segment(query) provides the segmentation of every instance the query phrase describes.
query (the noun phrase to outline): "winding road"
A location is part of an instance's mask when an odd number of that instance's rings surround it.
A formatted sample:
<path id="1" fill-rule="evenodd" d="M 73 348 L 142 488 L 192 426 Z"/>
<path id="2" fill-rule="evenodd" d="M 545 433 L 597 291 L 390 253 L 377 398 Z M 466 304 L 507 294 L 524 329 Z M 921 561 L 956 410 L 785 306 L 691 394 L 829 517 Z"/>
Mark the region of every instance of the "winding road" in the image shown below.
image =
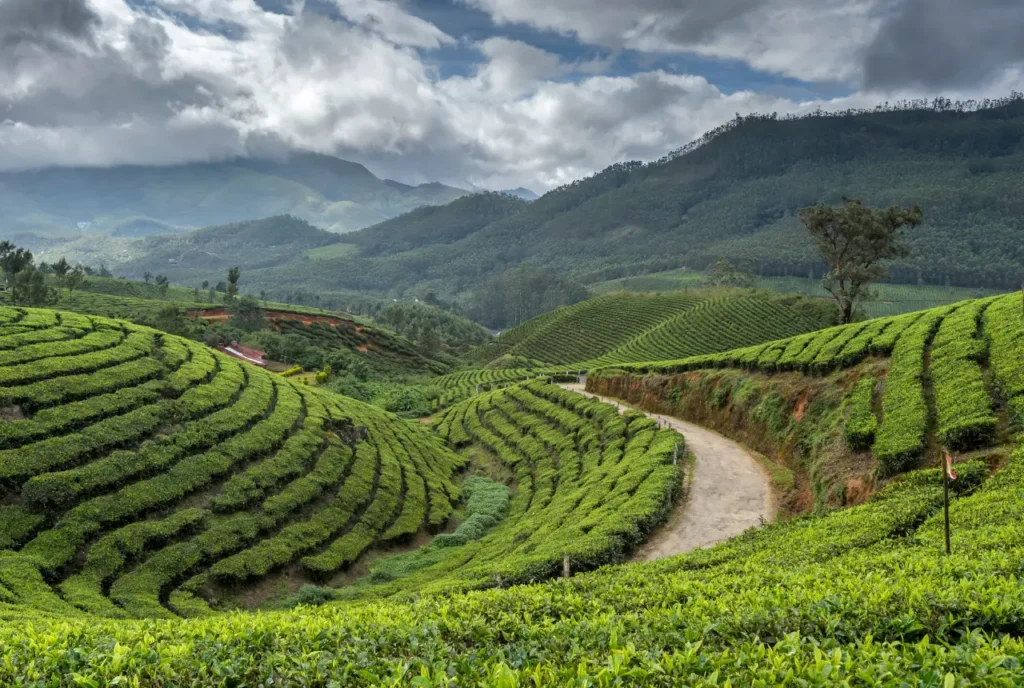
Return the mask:
<path id="1" fill-rule="evenodd" d="M 653 533 L 648 542 L 638 550 L 633 560 L 649 561 L 690 551 L 738 535 L 748 528 L 773 519 L 776 509 L 768 475 L 756 458 L 742 446 L 710 430 L 669 416 L 644 412 L 663 426 L 671 427 L 685 436 L 687 447 L 695 457 L 688 479 L 688 493 L 665 526 Z M 621 413 L 629 408 L 617 400 L 586 392 L 582 384 L 562 384 L 565 389 L 596 398 L 616 406 Z"/>

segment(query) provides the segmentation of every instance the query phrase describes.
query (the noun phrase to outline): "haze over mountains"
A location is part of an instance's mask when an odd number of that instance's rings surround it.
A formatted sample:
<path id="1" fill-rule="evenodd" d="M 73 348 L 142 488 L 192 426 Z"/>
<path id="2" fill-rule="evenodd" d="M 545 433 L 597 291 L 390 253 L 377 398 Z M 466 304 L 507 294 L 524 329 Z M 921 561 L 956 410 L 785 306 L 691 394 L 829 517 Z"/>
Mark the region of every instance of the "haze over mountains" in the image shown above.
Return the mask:
<path id="1" fill-rule="evenodd" d="M 877 111 L 800 118 L 750 117 L 724 125 L 697 144 L 652 164 L 622 163 L 529 202 L 507 194 L 473 194 L 444 205 L 423 207 L 348 235 L 331 234 L 295 218 L 275 217 L 248 224 L 213 227 L 193 234 L 126 241 L 102 248 L 115 272 L 132 276 L 162 272 L 183 285 L 218 279 L 228 264 L 241 264 L 247 285 L 280 294 L 300 287 L 315 292 L 421 297 L 429 293 L 470 306 L 489 290 L 502 290 L 501 277 L 514 268 L 551 269 L 561 280 L 580 286 L 603 280 L 685 266 L 700 268 L 723 256 L 764 275 L 821 276 L 823 269 L 796 216 L 801 207 L 851 196 L 877 206 L 920 204 L 926 223 L 908 236 L 912 254 L 891 268 L 895 281 L 1007 288 L 1018 286 L 1024 271 L 1024 199 L 1018 183 L 1024 170 L 1024 100 L 1017 96 L 988 104 L 910 103 Z M 81 239 L 73 245 L 50 245 L 45 256 L 92 245 Z M 307 177 L 303 188 L 325 190 L 321 179 Z M 375 178 L 363 174 L 367 188 L 375 189 Z"/>
<path id="2" fill-rule="evenodd" d="M 333 232 L 345 232 L 369 226 L 424 205 L 446 204 L 468 191 L 433 182 L 415 186 L 376 177 L 365 166 L 327 155 L 298 154 L 282 160 L 242 158 L 221 162 L 165 166 L 53 167 L 36 170 L 0 172 L 0 205 L 3 209 L 5 235 L 26 232 L 51 234 L 81 231 L 107 233 L 116 237 L 137 237 L 285 214 L 290 214 Z"/>

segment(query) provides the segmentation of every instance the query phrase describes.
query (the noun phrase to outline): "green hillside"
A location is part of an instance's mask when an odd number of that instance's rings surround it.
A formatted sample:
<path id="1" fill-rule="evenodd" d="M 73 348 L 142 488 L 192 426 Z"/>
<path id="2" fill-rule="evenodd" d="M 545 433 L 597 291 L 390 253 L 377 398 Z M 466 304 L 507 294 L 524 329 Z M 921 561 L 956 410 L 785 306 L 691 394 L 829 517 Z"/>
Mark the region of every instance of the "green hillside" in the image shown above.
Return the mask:
<path id="1" fill-rule="evenodd" d="M 1024 266 L 1018 238 L 1024 213 L 1016 188 L 1024 166 L 1024 100 L 1015 97 L 983 109 L 933 109 L 921 106 L 793 119 L 752 116 L 725 125 L 689 147 L 652 164 L 623 163 L 549 193 L 512 214 L 463 236 L 476 219 L 489 216 L 478 204 L 467 208 L 465 217 L 443 208 L 427 209 L 388 222 L 388 236 L 409 236 L 418 227 L 445 238 L 441 243 L 386 241 L 360 253 L 325 261 L 310 279 L 311 288 L 394 294 L 435 292 L 441 297 L 475 305 L 487 280 L 520 264 L 547 268 L 582 285 L 686 266 L 701 269 L 720 257 L 749 264 L 760 276 L 820 276 L 823 269 L 796 216 L 800 208 L 824 202 L 837 204 L 845 194 L 876 206 L 920 204 L 926 221 L 908 239 L 911 255 L 894 263 L 890 274 L 895 282 L 998 288 L 1019 287 Z M 302 265 L 291 263 L 264 270 L 253 277 L 273 286 L 300 278 Z M 461 228 L 449 236 L 446 227 Z"/>
<path id="2" fill-rule="evenodd" d="M 1000 291 L 981 287 L 962 287 L 916 284 L 875 283 L 870 287 L 876 297 L 863 302 L 860 307 L 868 317 L 883 317 L 936 307 L 971 298 L 979 298 L 999 293 Z M 604 281 L 589 285 L 590 290 L 599 294 L 619 291 L 642 292 L 657 292 L 700 288 L 703 272 L 681 269 Z M 754 276 L 754 284 L 756 288 L 791 294 L 799 294 L 814 298 L 832 299 L 831 295 L 822 287 L 820 279 L 801 277 L 768 277 Z"/>
<path id="3" fill-rule="evenodd" d="M 168 616 L 191 605 L 191 592 L 223 585 L 256 581 L 285 566 L 309 580 L 325 578 L 353 562 L 371 545 L 409 539 L 422 529 L 438 530 L 446 522 L 459 495 L 453 473 L 464 462 L 421 428 L 350 399 L 303 386 L 215 352 L 203 345 L 121 321 L 57 311 L 0 308 L 0 404 L 6 420 L 0 428 L 0 476 L 4 496 L 0 556 L 4 590 L 39 608 L 57 613 L 88 612 L 117 616 Z"/>
<path id="4" fill-rule="evenodd" d="M 708 394 L 723 413 L 749 403 L 765 409 L 764 423 L 801 424 L 777 394 L 760 395 L 761 386 L 812 378 L 840 392 L 841 439 L 878 466 L 879 482 L 872 498 L 861 505 L 763 526 L 716 546 L 649 563 L 615 566 L 667 516 L 687 468 L 675 461 L 682 439 L 637 411 L 619 415 L 612 407 L 537 380 L 477 395 L 436 416 L 430 431 L 351 400 L 290 383 L 186 341 L 123 322 L 45 310 L 0 308 L 2 525 L 0 575 L 0 684 L 105 685 L 137 679 L 141 685 L 451 685 L 829 685 L 1012 686 L 1020 676 L 1024 609 L 1018 580 L 1023 539 L 1024 447 L 1012 434 L 1024 420 L 1021 345 L 1024 327 L 1019 294 L 1011 294 L 812 332 L 722 353 L 603 369 L 588 376 L 588 389 L 665 404 L 672 395 Z M 297 599 L 327 606 L 261 613 L 219 611 L 209 601 L 252 600 L 244 591 L 330 580 L 369 546 L 439 529 L 460 509 L 456 470 L 466 462 L 504 476 L 512 492 L 486 491 L 487 507 L 477 501 L 453 531 L 435 536 L 428 546 L 369 562 L 365 577 L 339 590 L 310 589 Z M 959 454 L 951 493 L 952 555 L 943 555 L 943 487 L 938 469 L 917 470 L 941 441 Z M 820 401 L 810 401 L 805 422 L 818 422 Z M 708 385 L 729 373 L 737 386 Z M 560 573 L 567 558 L 572 577 L 546 581 Z"/>
<path id="5" fill-rule="evenodd" d="M 0 537 L 0 590 L 22 603 L 50 613 L 164 617 L 210 611 L 200 599 L 232 596 L 285 568 L 292 588 L 303 580 L 326 580 L 355 563 L 368 548 L 408 540 L 422 532 L 444 528 L 460 495 L 454 474 L 467 460 L 448 449 L 422 425 L 406 422 L 350 399 L 294 383 L 190 341 L 124 322 L 59 311 L 2 307 L 0 311 L 0 404 L 6 421 L 0 428 L 0 483 L 4 492 Z M 455 449 L 476 438 L 515 471 L 516 490 L 502 528 L 467 549 L 454 549 L 484 534 L 447 536 L 439 565 L 416 574 L 421 583 L 443 578 L 444 587 L 485 587 L 498 575 L 510 583 L 553 576 L 567 551 L 578 571 L 619 560 L 667 515 L 680 484 L 677 467 L 665 458 L 682 439 L 640 416 L 622 419 L 613 408 L 551 386 L 535 385 L 494 394 L 454 409 L 438 423 L 439 436 Z M 572 460 L 558 430 L 567 426 L 578 433 Z M 567 510 L 582 518 L 573 527 L 557 528 Z M 533 439 L 521 444 L 519 426 L 533 427 Z M 452 572 L 475 553 L 473 564 Z"/>
<path id="6" fill-rule="evenodd" d="M 827 375 L 849 368 L 872 356 L 889 356 L 887 369 L 870 371 L 870 378 L 849 393 L 847 435 L 858 447 L 869 448 L 884 473 L 892 474 L 906 469 L 938 445 L 962 452 L 992 445 L 1005 440 L 1010 428 L 1019 427 L 1024 418 L 1024 386 L 1019 351 L 1024 329 L 1020 295 L 1013 294 L 963 302 L 926 311 L 831 328 L 727 352 L 652 363 L 625 363 L 596 375 L 613 379 L 620 375 L 675 375 L 689 371 L 737 368 L 767 375 L 797 371 L 807 375 Z"/>
<path id="7" fill-rule="evenodd" d="M 722 290 L 690 290 L 664 293 L 617 293 L 597 297 L 541 315 L 503 333 L 493 341 L 470 353 L 469 358 L 481 365 L 500 356 L 519 357 L 542 365 L 587 367 L 592 362 L 647 361 L 722 350 L 817 329 L 834 321 L 835 313 L 828 303 L 770 294 Z"/>
<path id="8" fill-rule="evenodd" d="M 238 159 L 221 162 L 158 166 L 117 166 L 105 168 L 54 168 L 0 173 L 0 194 L 6 201 L 0 232 L 7 236 L 25 232 L 48 235 L 77 234 L 79 223 L 85 223 L 87 234 L 102 233 L 122 237 L 139 237 L 183 229 L 291 214 L 338 233 L 369 226 L 424 205 L 446 204 L 467 192 L 435 183 L 413 187 L 377 178 L 361 165 L 325 155 L 299 154 L 285 160 Z"/>

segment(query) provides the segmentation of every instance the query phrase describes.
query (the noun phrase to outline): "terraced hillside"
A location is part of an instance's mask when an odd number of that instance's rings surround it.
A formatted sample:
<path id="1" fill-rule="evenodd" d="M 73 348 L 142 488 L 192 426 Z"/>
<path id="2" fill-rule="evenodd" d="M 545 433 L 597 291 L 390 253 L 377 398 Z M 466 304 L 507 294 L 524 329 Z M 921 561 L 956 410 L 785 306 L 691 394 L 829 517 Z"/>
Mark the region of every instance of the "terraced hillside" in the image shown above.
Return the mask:
<path id="1" fill-rule="evenodd" d="M 737 291 L 692 290 L 663 293 L 619 293 L 598 297 L 542 315 L 504 333 L 471 355 L 476 362 L 497 355 L 517 356 L 555 366 L 571 364 L 577 367 L 586 362 L 642 361 L 718 351 L 817 329 L 829 323 L 833 313 L 828 304 L 772 294 Z"/>
<path id="2" fill-rule="evenodd" d="M 383 328 L 332 317 L 314 318 L 276 317 L 272 313 L 267 316 L 275 329 L 283 334 L 293 334 L 301 336 L 315 346 L 327 349 L 345 349 L 363 354 L 380 365 L 411 372 L 432 375 L 445 374 L 453 368 L 452 364 L 425 355 L 407 339 Z"/>
<path id="3" fill-rule="evenodd" d="M 206 607 L 193 593 L 216 595 L 218 588 L 254 582 L 282 566 L 309 580 L 327 578 L 356 560 L 370 545 L 402 541 L 425 529 L 439 530 L 446 522 L 460 493 L 452 477 L 464 460 L 449 451 L 425 429 L 358 402 L 296 384 L 217 353 L 203 345 L 126 322 L 59 311 L 0 307 L 0 594 L 0 598 L 54 614 L 92 613 L 110 616 L 165 616 L 194 613 Z"/>
<path id="4" fill-rule="evenodd" d="M 703 300 L 692 307 L 660 323 L 593 361 L 590 365 L 597 365 L 657 360 L 714 351 L 720 351 L 777 338 L 783 333 L 799 333 L 817 329 L 822 323 L 822 318 L 815 319 L 812 314 L 793 308 L 791 302 L 759 296 L 732 296 Z"/>
<path id="5" fill-rule="evenodd" d="M 830 685 L 1009 686 L 1019 684 L 1024 653 L 1024 602 L 1018 581 L 1024 552 L 1024 448 L 1018 435 L 999 461 L 961 460 L 951 490 L 952 555 L 943 554 L 943 485 L 940 470 L 915 470 L 891 479 L 864 505 L 764 526 L 717 546 L 650 563 L 595 567 L 619 561 L 664 516 L 682 476 L 675 460 L 679 438 L 636 412 L 620 416 L 608 406 L 536 380 L 477 395 L 435 418 L 433 433 L 454 449 L 485 453 L 513 472 L 514 491 L 502 523 L 478 539 L 462 529 L 441 536 L 445 551 L 423 567 L 373 579 L 360 600 L 272 613 L 214 613 L 198 599 L 216 581 L 252 575 L 280 554 L 315 572 L 331 569 L 342 543 L 366 540 L 358 525 L 399 484 L 398 525 L 410 502 L 410 466 L 452 471 L 459 459 L 421 429 L 354 402 L 304 389 L 249 369 L 229 401 L 235 414 L 265 378 L 277 400 L 252 427 L 161 472 L 131 473 L 145 449 L 201 441 L 200 419 L 181 419 L 132 448 L 86 450 L 88 441 L 119 442 L 113 431 L 144 423 L 144 408 L 190 408 L 171 392 L 132 410 L 139 418 L 100 428 L 104 420 L 78 413 L 77 399 L 114 400 L 95 386 L 125 362 L 97 366 L 89 356 L 135 347 L 127 362 L 158 365 L 146 384 L 169 384 L 202 356 L 180 340 L 121 323 L 44 311 L 2 309 L 0 351 L 5 434 L 0 459 L 5 474 L 2 524 L 9 542 L 0 559 L 0 685 L 452 685 Z M 737 370 L 751 379 L 793 376 L 849 382 L 847 427 L 861 442 L 900 460 L 884 466 L 906 470 L 903 452 L 915 438 L 922 399 L 926 435 L 965 449 L 990 441 L 991 415 L 1000 434 L 1024 421 L 1024 317 L 1017 294 L 801 335 L 726 353 L 597 372 L 587 381 L 619 380 L 648 393 L 640 374 L 669 385 L 702 371 Z M 331 508 L 303 509 L 282 529 L 247 540 L 247 519 L 264 524 L 303 476 L 261 480 L 314 414 L 281 427 L 282 443 L 213 478 L 212 486 L 149 509 L 141 500 L 177 479 L 202 480 L 202 461 L 231 457 L 280 413 L 290 389 L 307 408 L 321 402 L 328 431 L 311 438 L 310 479 L 331 452 L 349 453 L 348 475 L 331 503 L 338 503 L 367 456 L 377 460 L 378 484 L 355 526 L 332 544 L 294 557 L 282 540 L 323 532 L 309 525 Z M 94 467 L 119 487 L 56 478 L 52 489 L 28 488 L 38 478 Z M 422 524 L 452 490 L 443 475 L 436 490 L 427 482 Z M 205 619 L 101 619 L 85 610 L 111 615 L 207 614 Z M 231 362 L 207 352 L 217 368 L 190 390 L 212 389 Z M 43 451 L 35 432 L 60 441 L 75 430 L 76 444 Z M 572 577 L 524 585 L 559 573 L 567 553 Z M 39 447 L 31 462 L 10 447 Z M 91 368 L 53 369 L 71 358 Z M 344 419 L 367 426 L 366 441 Z"/>
<path id="6" fill-rule="evenodd" d="M 875 298 L 863 302 L 860 306 L 869 317 L 883 317 L 932 308 L 971 298 L 979 298 L 998 294 L 1002 290 L 980 287 L 962 287 L 916 284 L 899 284 L 882 282 L 871 285 Z M 601 294 L 620 291 L 637 292 L 658 292 L 699 288 L 703 275 L 701 271 L 685 269 L 672 270 L 605 281 L 588 285 L 592 293 Z M 797 294 L 831 301 L 832 297 L 822 286 L 820 278 L 796 277 L 774 277 L 754 276 L 754 288 L 789 294 Z"/>
<path id="7" fill-rule="evenodd" d="M 636 411 L 620 416 L 615 408 L 538 380 L 476 396 L 449 409 L 432 422 L 438 435 L 454 448 L 475 445 L 484 449 L 513 471 L 516 489 L 503 525 L 438 568 L 425 570 L 417 580 L 439 579 L 431 588 L 490 586 L 498 575 L 503 585 L 547 578 L 560 571 L 567 556 L 572 570 L 586 570 L 621 560 L 666 518 L 681 487 L 681 460 L 685 450 L 683 437 L 673 431 L 659 430 L 655 421 Z M 406 581 L 392 591 L 408 590 L 416 581 Z"/>
<path id="8" fill-rule="evenodd" d="M 857 384 L 848 397 L 847 438 L 858 448 L 870 448 L 883 470 L 891 474 L 907 469 L 927 450 L 930 441 L 960 452 L 991 445 L 1024 420 L 1024 365 L 1019 352 L 1024 344 L 1024 316 L 1019 295 L 1013 294 L 957 303 L 925 311 L 841 326 L 725 352 L 659 362 L 618 365 L 587 380 L 596 392 L 628 387 L 630 379 L 645 375 L 666 376 L 714 368 L 738 368 L 770 375 L 790 371 L 819 376 L 850 368 L 870 357 L 879 357 L 888 363 Z"/>
<path id="9" fill-rule="evenodd" d="M 426 355 L 406 338 L 369 320 L 348 314 L 340 314 L 318 309 L 267 302 L 265 313 L 267 326 L 283 334 L 296 334 L 313 346 L 329 349 L 346 349 L 360 355 L 375 369 L 398 370 L 419 375 L 435 375 L 447 373 L 454 367 L 452 361 Z M 181 322 L 194 330 L 193 336 L 201 340 L 206 324 L 229 322 L 231 314 L 222 306 L 200 301 L 165 300 L 127 295 L 77 291 L 72 294 L 63 291 L 54 307 L 59 310 L 125 320 L 155 326 L 164 326 L 163 318 L 169 307 L 176 307 L 182 315 Z M 100 286 L 119 281 L 99 279 Z M 179 294 L 191 295 L 191 290 L 178 289 Z"/>
<path id="10" fill-rule="evenodd" d="M 920 471 L 895 482 L 864 506 L 764 527 L 716 547 L 651 563 L 614 567 L 545 584 L 320 608 L 259 615 L 233 613 L 192 622 L 68 620 L 24 610 L 20 622 L 0 626 L 0 681 L 7 684 L 108 685 L 122 678 L 173 685 L 417 685 L 450 684 L 510 686 L 537 685 L 809 685 L 1013 686 L 1020 682 L 1024 604 L 1019 588 L 1019 563 L 1024 556 L 1024 447 L 990 479 L 985 465 L 961 464 L 949 516 L 954 525 L 951 556 L 942 555 L 942 489 L 938 470 Z"/>

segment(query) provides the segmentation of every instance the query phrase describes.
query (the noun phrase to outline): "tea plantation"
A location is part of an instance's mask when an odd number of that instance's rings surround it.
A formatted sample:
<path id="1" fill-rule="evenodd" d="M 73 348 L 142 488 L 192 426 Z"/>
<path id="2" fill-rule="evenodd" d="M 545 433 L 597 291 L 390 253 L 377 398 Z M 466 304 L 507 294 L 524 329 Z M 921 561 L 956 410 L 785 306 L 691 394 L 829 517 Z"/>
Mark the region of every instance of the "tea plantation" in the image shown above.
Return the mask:
<path id="1" fill-rule="evenodd" d="M 403 541 L 423 529 L 441 529 L 460 494 L 452 473 L 465 462 L 424 429 L 359 402 L 300 385 L 222 355 L 201 344 L 119 321 L 48 310 L 2 308 L 0 331 L 0 488 L 3 498 L 0 526 L 0 580 L 5 596 L 59 614 L 87 612 L 112 616 L 170 616 L 198 605 L 191 593 L 207 585 L 242 584 L 285 566 L 294 566 L 311 579 L 326 578 L 357 559 L 373 543 Z"/>
<path id="2" fill-rule="evenodd" d="M 1024 373 L 1020 353 L 1024 340 L 1024 310 L 1018 294 L 962 302 L 926 311 L 841 326 L 722 353 L 659 362 L 626 364 L 598 373 L 604 375 L 672 374 L 710 368 L 741 368 L 768 374 L 784 371 L 798 371 L 811 375 L 823 375 L 856 365 L 869 356 L 888 356 L 890 362 L 883 382 L 873 378 L 860 382 L 849 400 L 851 411 L 847 435 L 853 445 L 871 448 L 882 469 L 891 474 L 905 469 L 925 450 L 931 428 L 937 443 L 957 452 L 993 444 L 1001 421 L 1014 427 L 1024 421 Z"/>
<path id="3" fill-rule="evenodd" d="M 511 356 L 556 366 L 579 365 L 583 362 L 645 361 L 719 351 L 818 329 L 828 324 L 833 314 L 827 303 L 765 292 L 718 290 L 692 290 L 662 293 L 619 293 L 600 296 L 541 315 L 503 333 L 492 342 L 482 346 L 470 354 L 470 359 L 481 365 L 501 356 Z"/>
<path id="4" fill-rule="evenodd" d="M 878 464 L 881 488 L 861 506 L 767 524 L 714 547 L 648 563 L 621 563 L 669 516 L 688 475 L 683 438 L 635 410 L 626 413 L 543 381 L 556 368 L 463 371 L 440 379 L 463 396 L 426 424 L 405 421 L 353 400 L 299 385 L 225 358 L 201 345 L 120 321 L 45 310 L 0 308 L 0 685 L 51 686 L 378 686 L 613 686 L 1017 686 L 1024 678 L 1024 439 L 1013 434 L 1024 420 L 1024 316 L 1018 294 L 820 330 L 772 330 L 785 319 L 776 301 L 708 300 L 583 353 L 589 384 L 730 368 L 755 376 L 857 374 L 843 405 L 847 441 Z M 370 548 L 425 533 L 437 533 L 430 545 L 391 565 L 380 559 L 368 579 L 338 591 L 332 603 L 259 613 L 213 609 L 204 601 L 288 571 L 311 581 L 332 581 Z M 943 491 L 940 470 L 913 470 L 921 456 L 942 445 L 964 452 L 1000 441 L 1012 444 L 1000 461 L 961 460 L 951 491 L 952 555 L 943 553 Z M 493 489 L 489 505 L 462 512 L 459 471 L 482 455 L 507 474 L 508 495 Z M 738 315 L 718 326 L 706 313 L 722 307 Z M 676 320 L 685 314 L 701 326 L 686 331 Z M 566 358 L 580 346 L 566 340 Z"/>

